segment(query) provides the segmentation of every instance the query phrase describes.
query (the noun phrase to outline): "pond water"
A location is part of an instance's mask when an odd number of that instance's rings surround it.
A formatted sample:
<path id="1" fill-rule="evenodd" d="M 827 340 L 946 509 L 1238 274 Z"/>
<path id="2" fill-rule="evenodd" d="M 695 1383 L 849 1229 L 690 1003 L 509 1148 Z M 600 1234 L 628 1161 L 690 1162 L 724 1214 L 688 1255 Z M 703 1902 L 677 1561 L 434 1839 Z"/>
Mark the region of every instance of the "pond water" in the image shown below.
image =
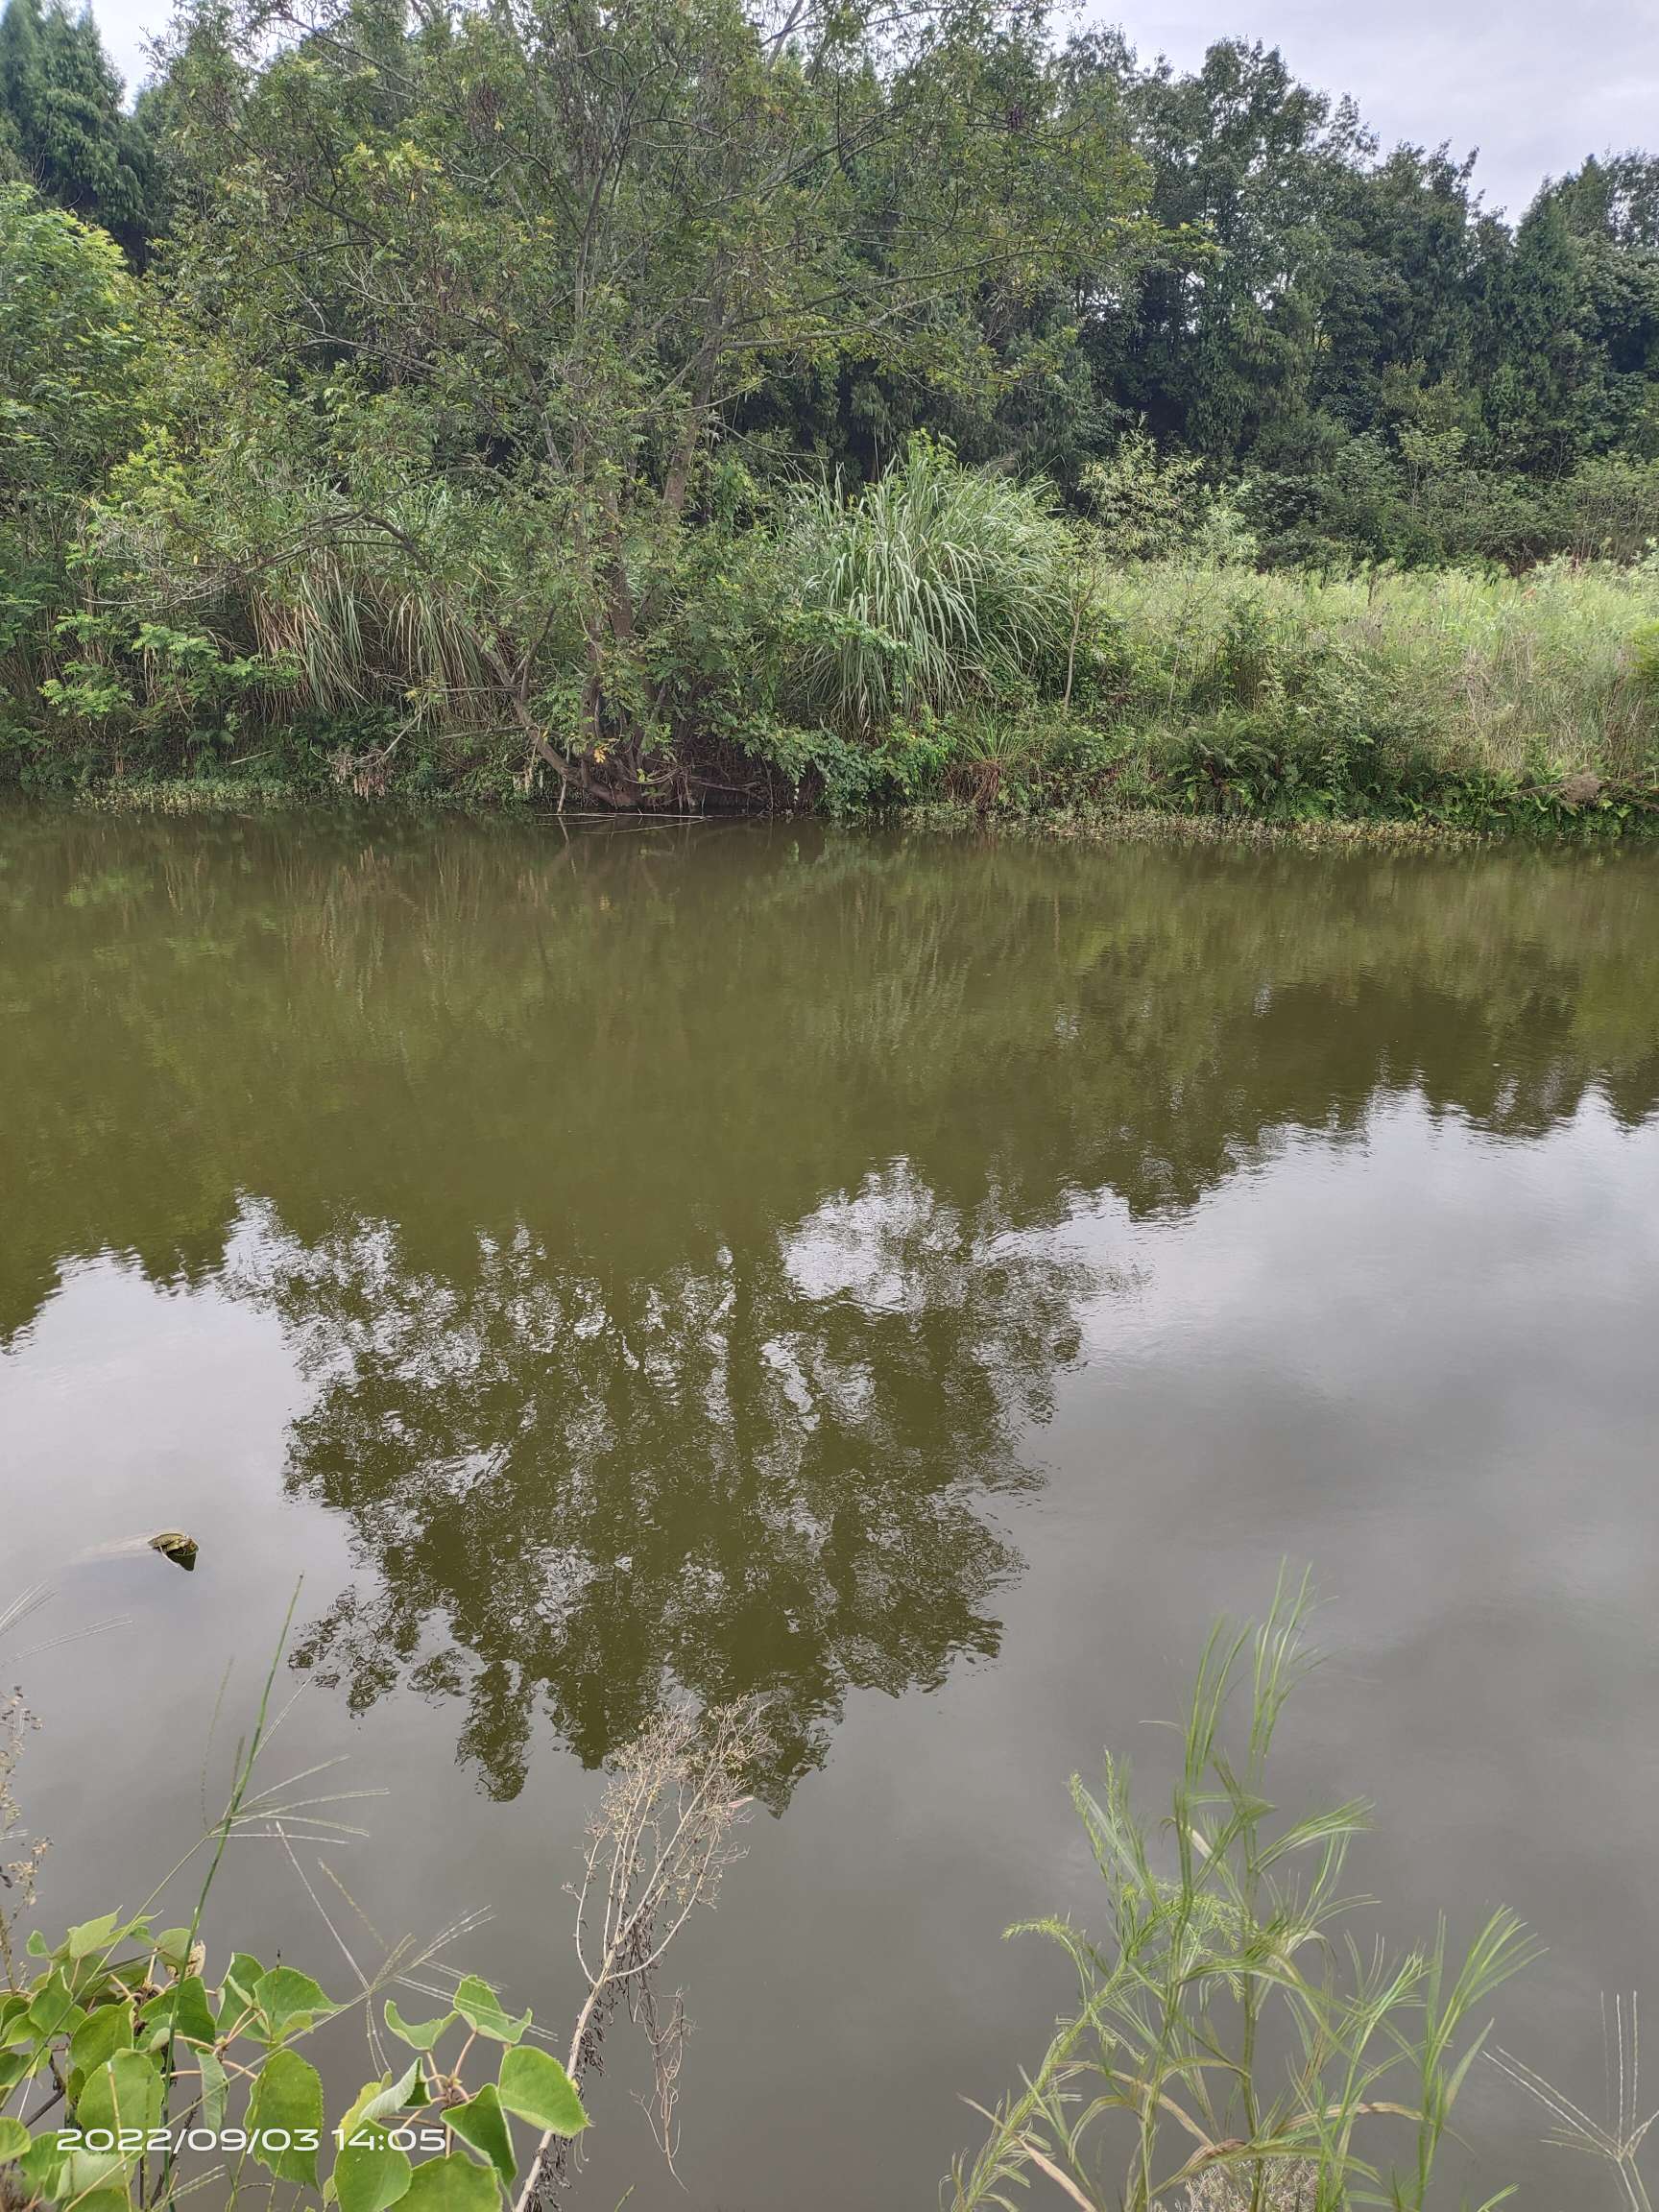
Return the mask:
<path id="1" fill-rule="evenodd" d="M 583 2204 L 751 2209 L 932 2203 L 938 2178 L 1070 1994 L 1059 1956 L 998 1935 L 1018 1915 L 1097 1904 L 1064 1785 L 1110 1745 L 1166 1786 L 1174 1714 L 1213 1614 L 1261 1609 L 1283 1558 L 1313 1566 L 1326 1660 L 1286 1719 L 1278 1788 L 1287 1807 L 1368 1793 L 1378 1821 L 1352 1868 L 1398 1940 L 1515 1905 L 1551 1948 L 1499 2002 L 1503 2042 L 1599 2103 L 1601 1989 L 1659 1982 L 1659 859 L 1647 854 L 1371 856 L 962 843 L 708 824 L 593 831 L 347 819 L 177 822 L 19 813 L 0 819 L 0 1599 L 39 1579 L 57 1595 L 0 1659 L 44 1719 L 18 1778 L 32 1824 L 53 1836 L 41 1911 L 56 1925 L 114 1904 L 191 1839 L 223 1671 L 235 1661 L 210 1761 L 221 1768 L 301 1575 L 276 1778 L 338 1754 L 368 1837 L 325 1855 L 385 1938 L 493 1909 L 463 1959 L 555 2023 L 572 2008 L 567 1880 L 604 1757 L 669 1695 L 768 1697 L 773 1740 L 746 1859 L 677 1956 L 691 2013 L 678 2187 L 657 2159 L 621 2043 L 602 2082 Z M 1520 2179 L 1527 2203 L 1612 2201 L 1600 2176 L 1539 2147 L 1542 2117 L 1496 2077 L 1473 2080 L 1450 2193 Z M 346 1986 L 350 1975 L 276 1845 L 232 1853 L 220 1924 Z M 200 1540 L 197 1572 L 103 1548 L 171 1526 Z M 123 1624 L 31 1657 L 21 1647 L 113 1615 Z"/>

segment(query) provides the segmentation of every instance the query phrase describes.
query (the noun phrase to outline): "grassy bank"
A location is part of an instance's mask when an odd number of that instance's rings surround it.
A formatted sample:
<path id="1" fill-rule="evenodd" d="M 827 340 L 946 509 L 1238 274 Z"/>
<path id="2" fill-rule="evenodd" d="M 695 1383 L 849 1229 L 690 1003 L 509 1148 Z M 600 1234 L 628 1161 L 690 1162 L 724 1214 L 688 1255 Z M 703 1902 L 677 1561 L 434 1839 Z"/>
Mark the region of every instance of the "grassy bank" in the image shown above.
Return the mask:
<path id="1" fill-rule="evenodd" d="M 821 681 L 822 726 L 774 721 L 748 754 L 718 733 L 670 736 L 663 756 L 717 752 L 724 789 L 695 793 L 672 784 L 643 804 L 851 814 L 900 808 L 948 818 L 1023 820 L 1065 830 L 1128 829 L 1144 816 L 1257 826 L 1370 822 L 1468 830 L 1625 832 L 1659 820 L 1659 566 L 1551 565 L 1524 576 L 1399 573 L 1333 580 L 1190 559 L 1062 574 L 1073 596 L 1064 639 L 1050 635 L 1021 667 L 973 670 L 955 698 L 881 700 L 878 715 L 839 716 L 831 681 Z M 88 722 L 47 721 L 8 734 L 7 766 L 22 784 L 164 810 L 392 796 L 485 807 L 557 804 L 560 786 L 511 740 L 439 723 L 399 739 L 381 735 L 360 709 L 329 724 L 305 701 L 284 721 L 276 697 L 239 748 L 213 733 L 163 726 L 116 738 Z"/>
<path id="2" fill-rule="evenodd" d="M 1553 565 L 1521 577 L 1420 572 L 1341 580 L 1168 564 L 1121 572 L 1110 584 L 1100 682 L 1118 711 L 1129 773 L 1193 810 L 1318 814 L 1442 812 L 1476 823 L 1492 814 L 1639 811 L 1659 797 L 1659 570 Z"/>
<path id="3" fill-rule="evenodd" d="M 1470 830 L 1628 832 L 1659 819 L 1659 569 L 1554 565 L 1519 577 L 1455 571 L 1378 574 L 1339 579 L 1170 560 L 1110 571 L 1099 578 L 1095 640 L 1065 708 L 1046 703 L 963 715 L 949 725 L 945 790 L 987 812 L 1039 818 L 1056 828 L 1096 829 L 1130 811 L 1256 826 L 1389 822 Z"/>
<path id="4" fill-rule="evenodd" d="M 447 599 L 434 598 L 395 539 L 219 572 L 182 617 L 141 592 L 178 589 L 164 563 L 125 586 L 130 611 L 60 633 L 49 655 L 12 667 L 12 704 L 0 711 L 0 768 L 23 786 L 169 807 L 345 797 L 603 812 L 822 812 L 841 816 L 921 809 L 1101 830 L 1139 816 L 1258 825 L 1400 823 L 1473 831 L 1624 832 L 1659 819 L 1659 561 L 1544 564 L 1517 576 L 1499 570 L 1316 572 L 1262 568 L 1256 544 L 1219 494 L 1197 496 L 1156 559 L 1123 557 L 1146 534 L 1103 497 L 1087 517 L 1064 511 L 1046 488 L 960 467 L 949 449 L 920 439 L 886 474 L 852 496 L 828 485 L 781 491 L 726 528 L 707 525 L 663 583 L 651 648 L 637 647 L 627 711 L 605 715 L 556 635 L 511 633 L 504 583 L 476 575 Z M 1152 464 L 1132 490 L 1144 501 L 1167 489 Z"/>

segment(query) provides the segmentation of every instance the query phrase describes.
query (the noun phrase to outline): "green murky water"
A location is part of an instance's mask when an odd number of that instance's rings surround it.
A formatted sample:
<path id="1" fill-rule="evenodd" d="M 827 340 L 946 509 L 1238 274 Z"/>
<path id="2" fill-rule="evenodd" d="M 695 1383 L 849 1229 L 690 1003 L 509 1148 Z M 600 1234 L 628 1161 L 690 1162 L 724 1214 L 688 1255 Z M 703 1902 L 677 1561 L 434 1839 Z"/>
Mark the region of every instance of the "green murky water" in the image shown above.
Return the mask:
<path id="1" fill-rule="evenodd" d="M 570 1990 L 565 1879 L 604 1756 L 668 1695 L 769 1696 L 774 1743 L 749 1857 L 680 1957 L 697 2026 L 684 2075 L 683 2197 L 661 2171 L 620 2057 L 598 2093 L 597 2155 L 581 2201 L 728 2208 L 928 2202 L 947 2160 L 1068 1996 L 1059 1964 L 996 1939 L 1013 1916 L 1094 1901 L 1063 1779 L 1109 1742 L 1160 1780 L 1167 1746 L 1141 1723 L 1174 1707 L 1211 1613 L 1264 1603 L 1282 1555 L 1314 1563 L 1331 1653 L 1286 1741 L 1286 1798 L 1369 1791 L 1381 1825 L 1357 1865 L 1398 1936 L 1511 1901 L 1552 1945 L 1503 2010 L 1505 2042 L 1599 2095 L 1599 1989 L 1659 1976 L 1659 1914 L 1647 1862 L 1658 1804 L 1659 860 L 1649 856 L 1347 857 L 953 845 L 709 825 L 576 835 L 452 825 L 143 822 L 21 814 L 0 818 L 0 1595 L 36 1578 L 58 1590 L 40 1635 L 116 1613 L 125 1626 L 16 1664 L 46 1721 L 26 1770 L 29 1813 L 56 1838 L 42 1907 L 64 1920 L 114 1901 L 122 1868 L 163 1863 L 194 1831 L 201 1757 L 226 1660 L 243 1706 L 301 1572 L 287 1766 L 348 1753 L 366 1829 L 337 1867 L 385 1936 L 493 1908 L 467 1959 L 554 2019 Z M 328 1969 L 330 1939 L 276 1857 L 249 1843 L 225 1896 L 246 1940 Z M 1516 2175 L 1554 2200 L 1535 2117 L 1495 2080 L 1467 2108 L 1483 2190 Z M 199 1569 L 88 1551 L 166 1526 L 200 1538 Z"/>

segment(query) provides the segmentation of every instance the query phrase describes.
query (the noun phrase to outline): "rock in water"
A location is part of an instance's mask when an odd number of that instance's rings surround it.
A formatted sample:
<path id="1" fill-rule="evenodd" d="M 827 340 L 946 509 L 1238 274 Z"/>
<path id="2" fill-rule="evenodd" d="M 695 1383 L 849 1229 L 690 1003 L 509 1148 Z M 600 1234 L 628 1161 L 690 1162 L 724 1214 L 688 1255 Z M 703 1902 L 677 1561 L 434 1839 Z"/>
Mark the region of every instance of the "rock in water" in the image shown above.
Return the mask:
<path id="1" fill-rule="evenodd" d="M 193 1572 L 198 1554 L 198 1546 L 196 1540 L 184 1532 L 177 1530 L 162 1530 L 149 1539 L 149 1545 L 187 1572 Z"/>

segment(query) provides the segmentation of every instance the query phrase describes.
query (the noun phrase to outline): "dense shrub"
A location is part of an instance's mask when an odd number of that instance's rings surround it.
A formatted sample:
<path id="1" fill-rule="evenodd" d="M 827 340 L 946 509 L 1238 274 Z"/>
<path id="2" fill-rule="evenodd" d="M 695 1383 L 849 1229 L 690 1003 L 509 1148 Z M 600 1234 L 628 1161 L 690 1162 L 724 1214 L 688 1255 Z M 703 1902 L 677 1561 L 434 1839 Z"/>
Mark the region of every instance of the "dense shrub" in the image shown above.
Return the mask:
<path id="1" fill-rule="evenodd" d="M 901 462 L 852 499 L 837 481 L 802 493 L 785 521 L 780 553 L 799 593 L 799 610 L 781 642 L 783 696 L 802 721 L 823 721 L 846 734 L 875 735 L 898 717 L 949 709 L 976 694 L 993 697 L 1018 686 L 1040 660 L 1055 651 L 1068 632 L 1068 535 L 1044 490 L 993 473 L 963 469 L 947 447 L 917 437 Z"/>

